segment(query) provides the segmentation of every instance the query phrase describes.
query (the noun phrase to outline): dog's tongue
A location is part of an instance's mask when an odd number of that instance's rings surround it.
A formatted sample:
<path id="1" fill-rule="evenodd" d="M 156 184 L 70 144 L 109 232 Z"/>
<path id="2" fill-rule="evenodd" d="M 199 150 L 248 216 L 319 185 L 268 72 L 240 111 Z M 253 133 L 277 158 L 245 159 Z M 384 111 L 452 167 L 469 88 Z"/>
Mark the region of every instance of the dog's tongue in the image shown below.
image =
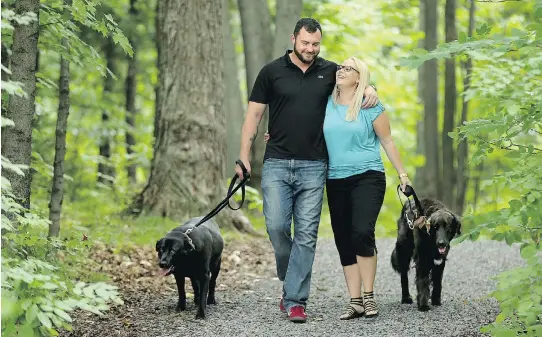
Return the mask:
<path id="1" fill-rule="evenodd" d="M 170 268 L 163 268 L 160 270 L 160 274 L 163 276 L 167 276 L 169 272 L 170 272 L 173 267 L 168 267 Z"/>
<path id="2" fill-rule="evenodd" d="M 446 248 L 438 248 L 440 254 L 444 254 L 446 250 Z"/>

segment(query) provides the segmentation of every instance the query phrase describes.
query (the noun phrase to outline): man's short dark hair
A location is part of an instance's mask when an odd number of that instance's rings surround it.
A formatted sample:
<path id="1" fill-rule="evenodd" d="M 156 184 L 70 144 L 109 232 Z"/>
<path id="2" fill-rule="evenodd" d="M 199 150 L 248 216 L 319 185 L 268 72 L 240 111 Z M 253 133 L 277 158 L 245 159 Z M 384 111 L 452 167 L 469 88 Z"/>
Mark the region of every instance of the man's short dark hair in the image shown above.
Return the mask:
<path id="1" fill-rule="evenodd" d="M 318 29 L 322 35 L 322 30 L 320 25 L 318 21 L 312 18 L 302 18 L 296 23 L 293 34 L 295 38 L 303 27 L 307 32 L 311 33 L 315 33 Z"/>

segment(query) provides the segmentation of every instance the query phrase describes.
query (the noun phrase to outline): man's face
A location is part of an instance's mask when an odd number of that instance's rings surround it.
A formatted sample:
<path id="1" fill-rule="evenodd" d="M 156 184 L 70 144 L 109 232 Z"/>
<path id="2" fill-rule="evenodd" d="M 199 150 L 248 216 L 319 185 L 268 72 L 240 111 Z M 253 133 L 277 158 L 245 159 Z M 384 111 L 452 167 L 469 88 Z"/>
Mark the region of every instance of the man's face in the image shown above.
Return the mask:
<path id="1" fill-rule="evenodd" d="M 320 49 L 320 44 L 322 36 L 320 31 L 318 29 L 316 32 L 312 33 L 307 32 L 303 27 L 299 32 L 297 36 L 292 36 L 293 41 L 294 45 L 294 52 L 296 55 L 303 63 L 308 64 L 312 63 L 316 57 L 319 53 Z"/>

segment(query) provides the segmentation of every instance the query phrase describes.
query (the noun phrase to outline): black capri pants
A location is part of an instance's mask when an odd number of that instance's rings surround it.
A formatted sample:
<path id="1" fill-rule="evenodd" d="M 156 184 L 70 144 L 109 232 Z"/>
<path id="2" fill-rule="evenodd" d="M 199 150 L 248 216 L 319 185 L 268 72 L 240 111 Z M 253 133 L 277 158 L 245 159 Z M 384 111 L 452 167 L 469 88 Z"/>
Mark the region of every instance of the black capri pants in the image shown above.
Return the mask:
<path id="1" fill-rule="evenodd" d="M 328 179 L 326 183 L 326 190 L 332 228 L 341 263 L 344 267 L 357 263 L 356 256 L 367 257 L 373 256 L 377 253 L 375 241 L 375 225 L 383 203 L 386 186 L 385 172 L 370 170 L 363 173 L 341 179 Z"/>

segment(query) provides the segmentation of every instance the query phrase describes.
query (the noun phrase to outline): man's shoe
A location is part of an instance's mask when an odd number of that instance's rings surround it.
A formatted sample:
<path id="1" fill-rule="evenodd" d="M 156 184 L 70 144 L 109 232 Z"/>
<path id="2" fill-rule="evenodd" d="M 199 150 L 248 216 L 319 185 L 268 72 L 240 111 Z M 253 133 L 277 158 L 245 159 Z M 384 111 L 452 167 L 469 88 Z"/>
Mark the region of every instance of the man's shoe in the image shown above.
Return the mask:
<path id="1" fill-rule="evenodd" d="M 286 308 L 284 306 L 284 300 L 282 296 L 280 302 L 279 307 L 280 311 L 284 313 L 287 313 Z"/>
<path id="2" fill-rule="evenodd" d="M 295 306 L 291 308 L 290 308 L 288 313 L 288 317 L 290 321 L 297 323 L 304 323 L 306 320 L 307 316 L 303 307 L 301 306 Z"/>

